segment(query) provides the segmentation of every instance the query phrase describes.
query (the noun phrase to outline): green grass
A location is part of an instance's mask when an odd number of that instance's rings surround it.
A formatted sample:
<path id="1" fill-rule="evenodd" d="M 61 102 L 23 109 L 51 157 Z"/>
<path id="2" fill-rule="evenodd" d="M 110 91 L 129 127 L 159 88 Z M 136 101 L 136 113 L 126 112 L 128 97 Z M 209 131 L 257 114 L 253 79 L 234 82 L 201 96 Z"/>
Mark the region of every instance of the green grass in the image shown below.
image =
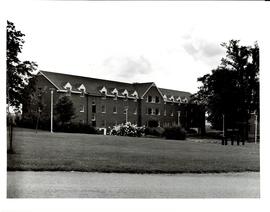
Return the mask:
<path id="1" fill-rule="evenodd" d="M 223 146 L 217 143 L 203 142 L 188 139 L 184 141 L 169 140 L 150 138 L 139 138 L 97 135 L 57 133 L 52 134 L 44 131 L 38 131 L 37 135 L 35 131 L 27 129 L 14 128 L 14 146 L 15 154 L 8 154 L 7 167 L 8 170 L 63 171 L 87 171 L 110 172 L 147 173 L 196 173 L 219 172 L 260 171 L 259 158 L 259 145 L 248 143 L 244 146 Z"/>

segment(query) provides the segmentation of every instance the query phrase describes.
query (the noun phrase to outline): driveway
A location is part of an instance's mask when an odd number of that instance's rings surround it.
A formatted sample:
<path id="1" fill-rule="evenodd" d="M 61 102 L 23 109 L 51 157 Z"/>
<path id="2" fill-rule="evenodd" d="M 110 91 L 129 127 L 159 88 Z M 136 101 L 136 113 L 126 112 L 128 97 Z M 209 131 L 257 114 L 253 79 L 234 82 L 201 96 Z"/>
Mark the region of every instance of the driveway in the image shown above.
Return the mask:
<path id="1" fill-rule="evenodd" d="M 7 197 L 10 198 L 260 198 L 260 185 L 259 172 L 230 173 L 214 174 L 176 174 L 172 175 L 160 174 L 127 174 L 105 173 L 68 172 L 41 172 L 22 171 L 18 172 L 8 172 L 7 179 Z"/>

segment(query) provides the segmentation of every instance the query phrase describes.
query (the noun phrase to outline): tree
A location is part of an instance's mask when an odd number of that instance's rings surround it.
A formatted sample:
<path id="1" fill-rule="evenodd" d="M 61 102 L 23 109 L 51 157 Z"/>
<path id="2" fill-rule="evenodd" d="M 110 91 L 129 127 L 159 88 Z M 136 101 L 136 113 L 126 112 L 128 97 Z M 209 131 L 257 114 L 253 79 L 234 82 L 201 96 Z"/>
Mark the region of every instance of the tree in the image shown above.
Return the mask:
<path id="1" fill-rule="evenodd" d="M 202 85 L 194 96 L 194 100 L 206 106 L 209 115 L 208 120 L 213 124 L 214 128 L 221 129 L 222 125 L 222 117 L 225 116 L 226 126 L 233 128 L 239 126 L 239 123 L 245 124 L 245 131 L 247 134 L 248 121 L 252 112 L 259 113 L 259 48 L 257 43 L 253 46 L 240 46 L 239 41 L 237 40 L 230 40 L 228 44 L 222 43 L 221 45 L 226 48 L 226 57 L 222 58 L 220 66 L 213 70 L 211 74 L 207 74 L 202 77 L 198 78 L 198 82 L 202 82 Z"/>
<path id="2" fill-rule="evenodd" d="M 45 105 L 44 105 L 43 101 L 43 97 L 46 92 L 45 89 L 40 89 L 42 88 L 36 89 L 36 78 L 34 77 L 32 78 L 31 79 L 30 77 L 29 82 L 27 86 L 26 85 L 22 93 L 22 111 L 23 119 L 27 119 L 32 121 L 32 123 L 36 123 L 36 129 L 38 128 L 38 124 L 41 116 L 42 115 L 42 111 Z"/>
<path id="3" fill-rule="evenodd" d="M 75 108 L 73 107 L 73 103 L 68 96 L 64 96 L 60 98 L 59 97 L 58 101 L 55 106 L 55 111 L 58 121 L 60 121 L 62 125 L 63 125 L 68 122 L 74 117 L 75 113 Z"/>
<path id="4" fill-rule="evenodd" d="M 18 58 L 18 54 L 22 52 L 22 49 L 24 41 L 21 37 L 26 36 L 22 32 L 15 29 L 15 25 L 11 22 L 7 21 L 6 35 L 7 37 L 6 61 L 6 69 L 7 67 L 6 73 L 7 77 L 6 90 L 7 116 L 7 120 L 9 132 L 10 147 L 8 153 L 14 153 L 13 149 L 12 140 L 12 129 L 14 120 L 10 113 L 10 106 L 13 106 L 15 110 L 18 110 L 22 101 L 22 92 L 25 86 L 27 85 L 29 77 L 31 77 L 33 71 L 37 69 L 37 64 L 33 62 L 27 61 L 22 61 Z"/>
<path id="5" fill-rule="evenodd" d="M 7 85 L 6 83 L 7 89 L 6 88 L 7 96 L 7 102 L 8 106 L 13 106 L 18 109 L 22 101 L 22 92 L 27 84 L 29 79 L 32 75 L 32 72 L 36 70 L 37 64 L 33 62 L 27 61 L 22 61 L 18 58 L 18 54 L 22 52 L 24 42 L 23 38 L 25 35 L 20 31 L 16 30 L 15 25 L 11 22 L 7 21 L 7 44 L 6 55 L 7 59 L 6 63 L 7 67 Z"/>

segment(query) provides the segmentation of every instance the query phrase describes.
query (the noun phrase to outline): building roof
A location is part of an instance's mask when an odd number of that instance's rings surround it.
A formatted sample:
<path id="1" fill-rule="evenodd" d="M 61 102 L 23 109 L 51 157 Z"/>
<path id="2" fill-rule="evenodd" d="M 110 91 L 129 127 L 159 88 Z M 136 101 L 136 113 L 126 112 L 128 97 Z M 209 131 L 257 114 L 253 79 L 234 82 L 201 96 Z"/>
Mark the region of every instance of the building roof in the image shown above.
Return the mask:
<path id="1" fill-rule="evenodd" d="M 175 90 L 169 89 L 159 88 L 159 90 L 160 90 L 162 94 L 167 96 L 167 98 L 171 98 L 169 97 L 174 96 L 174 98 L 176 98 L 180 97 L 181 99 L 186 98 L 188 99 L 186 100 L 190 100 L 191 93 L 182 91 Z"/>
<path id="2" fill-rule="evenodd" d="M 100 91 L 104 86 L 107 90 L 107 94 L 113 95 L 112 91 L 113 91 L 115 87 L 118 91 L 119 95 L 126 89 L 130 96 L 136 90 L 140 99 L 145 92 L 150 88 L 148 87 L 155 85 L 153 82 L 141 83 L 128 83 L 116 81 L 107 80 L 80 76 L 46 71 L 41 71 L 37 74 L 42 75 L 46 78 L 59 90 L 67 90 L 63 87 L 68 83 L 70 83 L 72 87 L 71 91 L 81 91 L 78 89 L 82 84 L 86 87 L 86 92 L 92 95 L 101 95 Z M 181 98 L 185 98 L 185 97 L 189 100 L 191 93 L 187 92 L 161 88 L 158 88 L 160 92 L 164 95 L 165 94 L 168 98 L 172 96 L 176 98 L 180 96 Z"/>

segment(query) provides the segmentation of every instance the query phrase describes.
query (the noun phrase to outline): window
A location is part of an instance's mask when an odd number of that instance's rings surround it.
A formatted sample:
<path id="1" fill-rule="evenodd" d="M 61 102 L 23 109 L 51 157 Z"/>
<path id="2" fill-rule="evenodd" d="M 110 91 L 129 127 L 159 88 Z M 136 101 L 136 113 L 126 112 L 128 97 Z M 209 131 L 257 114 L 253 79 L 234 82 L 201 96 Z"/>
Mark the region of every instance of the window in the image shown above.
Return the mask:
<path id="1" fill-rule="evenodd" d="M 166 116 L 166 109 L 164 109 L 164 116 Z"/>
<path id="2" fill-rule="evenodd" d="M 147 101 L 147 102 L 151 103 L 149 102 L 152 102 L 152 96 L 148 96 Z"/>
<path id="3" fill-rule="evenodd" d="M 115 105 L 113 108 L 113 113 L 116 114 L 117 112 L 117 107 Z"/>
<path id="4" fill-rule="evenodd" d="M 134 111 L 134 115 L 138 114 L 137 113 L 137 106 Z"/>
<path id="5" fill-rule="evenodd" d="M 96 120 L 95 115 L 96 114 L 92 114 L 91 116 L 91 120 L 94 121 Z"/>
<path id="6" fill-rule="evenodd" d="M 80 112 L 84 112 L 84 105 L 80 105 Z"/>
<path id="7" fill-rule="evenodd" d="M 156 108 L 155 111 L 155 115 L 160 115 L 160 111 L 159 108 Z"/>
<path id="8" fill-rule="evenodd" d="M 94 99 L 92 102 L 92 113 L 96 113 L 96 105 Z"/>
<path id="9" fill-rule="evenodd" d="M 128 97 L 128 90 L 127 92 L 126 88 L 122 94 L 126 97 Z"/>
<path id="10" fill-rule="evenodd" d="M 148 115 L 152 115 L 152 108 L 148 108 Z"/>
<path id="11" fill-rule="evenodd" d="M 102 120 L 101 125 L 103 126 L 101 127 L 106 127 L 106 120 Z"/>
<path id="12" fill-rule="evenodd" d="M 158 96 L 155 97 L 155 102 L 158 103 L 160 103 L 160 100 Z"/>
<path id="13" fill-rule="evenodd" d="M 101 107 L 101 111 L 102 113 L 106 113 L 106 109 L 105 105 L 102 105 Z"/>

